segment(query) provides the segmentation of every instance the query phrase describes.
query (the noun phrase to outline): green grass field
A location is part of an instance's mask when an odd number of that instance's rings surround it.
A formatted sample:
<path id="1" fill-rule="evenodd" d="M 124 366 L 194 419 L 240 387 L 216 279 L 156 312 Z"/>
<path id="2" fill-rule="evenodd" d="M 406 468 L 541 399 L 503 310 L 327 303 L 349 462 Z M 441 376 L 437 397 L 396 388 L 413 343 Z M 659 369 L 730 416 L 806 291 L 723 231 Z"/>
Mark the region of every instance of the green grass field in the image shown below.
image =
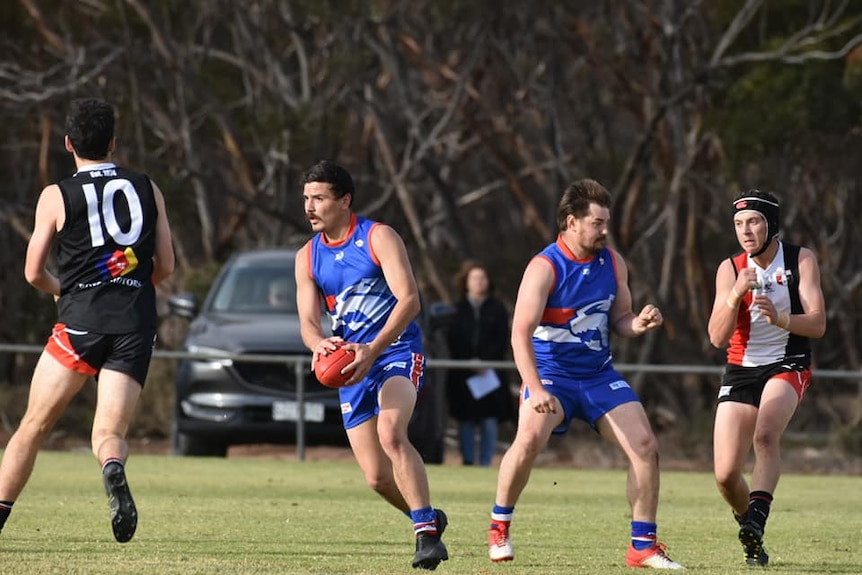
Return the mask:
<path id="1" fill-rule="evenodd" d="M 128 466 L 129 481 L 138 504 L 140 518 L 137 534 L 129 544 L 114 543 L 97 464 L 88 452 L 42 452 L 31 479 L 0 538 L 0 573 L 5 574 L 304 574 L 373 574 L 410 573 L 413 544 L 410 522 L 367 489 L 356 465 L 351 462 L 303 462 L 255 458 L 204 459 L 133 455 Z M 537 468 L 517 508 L 512 534 L 517 554 L 515 562 L 496 565 L 487 560 L 486 535 L 497 470 L 449 465 L 429 467 L 434 505 L 445 508 L 451 521 L 445 537 L 451 558 L 435 572 L 455 574 L 511 574 L 632 573 L 624 564 L 629 524 L 624 472 Z M 786 475 L 781 481 L 765 542 L 771 556 L 770 573 L 862 573 L 862 477 Z M 665 472 L 659 514 L 659 537 L 668 544 L 671 557 L 698 573 L 752 573 L 743 565 L 734 523 L 707 473 Z"/>

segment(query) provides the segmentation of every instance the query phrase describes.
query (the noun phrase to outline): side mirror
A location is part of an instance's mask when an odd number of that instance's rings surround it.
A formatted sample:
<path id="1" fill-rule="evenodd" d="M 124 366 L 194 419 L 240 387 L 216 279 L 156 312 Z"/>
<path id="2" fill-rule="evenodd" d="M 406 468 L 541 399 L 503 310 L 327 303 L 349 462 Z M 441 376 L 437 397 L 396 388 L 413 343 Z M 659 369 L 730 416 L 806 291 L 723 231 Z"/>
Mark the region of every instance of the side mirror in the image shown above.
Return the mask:
<path id="1" fill-rule="evenodd" d="M 198 304 L 197 295 L 190 293 L 182 293 L 169 297 L 168 304 L 170 314 L 185 318 L 191 320 L 197 316 L 198 312 Z"/>

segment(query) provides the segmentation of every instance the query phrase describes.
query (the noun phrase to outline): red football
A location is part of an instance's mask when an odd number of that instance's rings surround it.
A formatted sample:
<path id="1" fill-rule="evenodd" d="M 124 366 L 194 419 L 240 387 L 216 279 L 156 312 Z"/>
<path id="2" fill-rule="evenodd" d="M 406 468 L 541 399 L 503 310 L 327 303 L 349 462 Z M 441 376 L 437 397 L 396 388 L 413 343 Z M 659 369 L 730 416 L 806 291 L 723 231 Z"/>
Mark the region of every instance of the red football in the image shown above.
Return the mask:
<path id="1" fill-rule="evenodd" d="M 346 381 L 352 376 L 353 370 L 342 374 L 341 370 L 354 361 L 355 356 L 355 352 L 340 346 L 326 355 L 320 355 L 315 363 L 314 371 L 319 382 L 325 386 L 335 388 L 339 388 L 344 386 Z"/>

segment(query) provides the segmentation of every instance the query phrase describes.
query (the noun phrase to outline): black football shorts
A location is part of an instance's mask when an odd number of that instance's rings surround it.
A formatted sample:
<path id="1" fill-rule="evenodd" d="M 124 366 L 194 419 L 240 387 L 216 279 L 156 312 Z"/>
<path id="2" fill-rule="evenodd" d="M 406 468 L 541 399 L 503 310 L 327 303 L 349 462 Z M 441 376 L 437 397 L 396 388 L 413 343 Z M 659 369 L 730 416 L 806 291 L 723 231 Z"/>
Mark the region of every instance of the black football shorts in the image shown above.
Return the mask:
<path id="1" fill-rule="evenodd" d="M 45 349 L 48 353 L 68 369 L 81 373 L 98 377 L 98 373 L 103 369 L 108 369 L 125 374 L 133 378 L 143 387 L 146 379 L 156 338 L 155 331 L 149 331 L 120 334 L 100 334 L 76 329 L 61 323 L 56 323 Z"/>

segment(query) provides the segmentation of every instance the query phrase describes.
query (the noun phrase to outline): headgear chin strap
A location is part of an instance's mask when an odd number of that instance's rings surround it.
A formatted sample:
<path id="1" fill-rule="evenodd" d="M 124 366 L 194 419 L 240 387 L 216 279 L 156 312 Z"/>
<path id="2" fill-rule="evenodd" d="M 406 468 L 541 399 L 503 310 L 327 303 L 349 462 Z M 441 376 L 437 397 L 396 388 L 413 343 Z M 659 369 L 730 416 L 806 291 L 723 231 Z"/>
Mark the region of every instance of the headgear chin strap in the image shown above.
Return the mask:
<path id="1" fill-rule="evenodd" d="M 741 212 L 752 211 L 757 213 L 764 219 L 767 224 L 767 238 L 760 250 L 753 254 L 752 257 L 756 257 L 762 254 L 770 245 L 772 240 L 779 232 L 780 211 L 778 202 L 771 198 L 762 197 L 764 193 L 754 190 L 748 194 L 734 200 L 734 216 Z"/>

